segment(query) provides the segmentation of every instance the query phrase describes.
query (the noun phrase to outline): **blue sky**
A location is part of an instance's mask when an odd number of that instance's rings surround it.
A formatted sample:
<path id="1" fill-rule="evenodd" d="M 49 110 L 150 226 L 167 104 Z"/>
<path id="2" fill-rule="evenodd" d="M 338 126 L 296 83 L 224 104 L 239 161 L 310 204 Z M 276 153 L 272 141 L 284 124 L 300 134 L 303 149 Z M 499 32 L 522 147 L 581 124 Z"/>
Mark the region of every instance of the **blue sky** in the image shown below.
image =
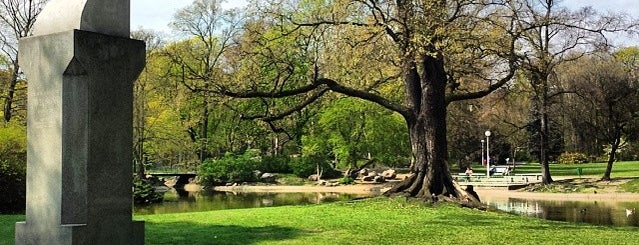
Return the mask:
<path id="1" fill-rule="evenodd" d="M 170 28 L 167 26 L 176 10 L 190 4 L 193 0 L 131 0 L 131 27 L 133 31 L 140 28 L 149 29 L 170 33 Z M 601 12 L 613 11 L 614 12 L 624 12 L 633 16 L 639 20 L 639 0 L 563 0 L 559 4 L 575 9 L 587 6 L 591 6 Z M 241 7 L 247 5 L 247 0 L 227 0 L 223 5 L 224 8 Z M 639 45 L 638 37 L 631 38 L 623 38 L 622 42 L 627 45 Z"/>
<path id="2" fill-rule="evenodd" d="M 192 3 L 192 0 L 131 0 L 131 29 L 136 30 L 141 27 L 145 29 L 150 29 L 158 31 L 162 31 L 166 33 L 170 33 L 170 29 L 168 25 L 172 18 L 176 10 L 184 7 Z M 244 6 L 247 4 L 247 0 L 228 0 L 221 5 L 225 8 L 231 8 Z"/>

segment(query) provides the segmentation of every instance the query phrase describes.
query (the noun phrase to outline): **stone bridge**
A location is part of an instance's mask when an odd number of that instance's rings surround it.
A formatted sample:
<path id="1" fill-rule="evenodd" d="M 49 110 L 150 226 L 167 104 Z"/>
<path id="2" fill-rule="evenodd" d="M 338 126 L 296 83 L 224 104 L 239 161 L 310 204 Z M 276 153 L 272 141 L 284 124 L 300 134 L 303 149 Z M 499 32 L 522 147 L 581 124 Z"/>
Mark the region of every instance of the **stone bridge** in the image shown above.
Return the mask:
<path id="1" fill-rule="evenodd" d="M 156 177 L 176 176 L 177 180 L 175 186 L 183 186 L 189 183 L 190 178 L 194 178 L 198 175 L 195 173 L 149 173 L 148 175 L 155 177 Z"/>

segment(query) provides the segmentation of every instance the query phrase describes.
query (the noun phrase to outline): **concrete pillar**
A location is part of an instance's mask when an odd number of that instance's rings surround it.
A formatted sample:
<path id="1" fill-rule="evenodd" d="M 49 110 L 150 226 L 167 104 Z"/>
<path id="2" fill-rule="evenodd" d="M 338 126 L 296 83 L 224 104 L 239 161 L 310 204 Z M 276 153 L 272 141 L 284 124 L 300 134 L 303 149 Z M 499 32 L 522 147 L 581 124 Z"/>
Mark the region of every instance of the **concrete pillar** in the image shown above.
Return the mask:
<path id="1" fill-rule="evenodd" d="M 81 20 L 69 25 L 59 24 L 65 28 L 70 26 L 75 29 L 61 30 L 53 28 L 36 30 L 36 36 L 20 40 L 20 63 L 28 79 L 27 162 L 27 196 L 26 221 L 16 224 L 15 244 L 144 244 L 144 222 L 132 222 L 132 85 L 144 66 L 145 56 L 145 45 L 142 41 L 130 39 L 121 26 L 113 23 L 101 33 L 99 28 L 82 28 L 84 14 L 100 12 L 94 9 L 80 15 Z M 74 1 L 52 0 L 43 11 L 40 21 L 55 19 L 51 15 L 65 16 L 47 8 L 67 2 L 72 6 L 90 6 L 97 1 L 78 0 Z M 101 19 L 94 15 L 90 20 Z M 119 0 L 111 2 L 128 2 Z"/>

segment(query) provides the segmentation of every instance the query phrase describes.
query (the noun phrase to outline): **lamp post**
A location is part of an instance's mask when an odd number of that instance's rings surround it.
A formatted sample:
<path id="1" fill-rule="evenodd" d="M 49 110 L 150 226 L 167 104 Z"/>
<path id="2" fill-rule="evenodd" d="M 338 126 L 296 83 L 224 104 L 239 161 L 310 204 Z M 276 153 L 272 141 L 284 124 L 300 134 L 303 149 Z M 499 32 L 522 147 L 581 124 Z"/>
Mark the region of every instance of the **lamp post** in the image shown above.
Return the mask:
<path id="1" fill-rule="evenodd" d="M 484 153 L 485 140 L 482 139 L 481 142 L 481 162 L 482 166 L 485 166 L 485 162 Z"/>
<path id="2" fill-rule="evenodd" d="M 487 178 L 490 178 L 490 161 L 489 138 L 491 135 L 491 133 L 488 129 L 486 132 L 485 130 L 486 142 L 486 164 Z"/>

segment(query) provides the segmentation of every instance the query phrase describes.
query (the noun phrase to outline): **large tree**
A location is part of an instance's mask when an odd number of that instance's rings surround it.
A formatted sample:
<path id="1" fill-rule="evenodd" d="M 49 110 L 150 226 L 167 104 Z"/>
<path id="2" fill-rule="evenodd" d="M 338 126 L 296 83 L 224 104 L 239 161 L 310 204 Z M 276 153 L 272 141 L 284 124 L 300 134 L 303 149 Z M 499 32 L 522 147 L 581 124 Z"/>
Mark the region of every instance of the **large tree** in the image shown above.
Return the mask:
<path id="1" fill-rule="evenodd" d="M 154 79 L 157 79 L 157 74 L 151 74 L 155 71 L 153 65 L 158 62 L 150 61 L 158 56 L 158 51 L 161 47 L 162 41 L 160 35 L 152 31 L 141 29 L 131 33 L 131 38 L 145 41 L 146 45 L 146 56 L 147 64 L 142 73 L 134 83 L 133 86 L 134 99 L 133 106 L 133 150 L 134 172 L 141 178 L 145 178 L 145 165 L 147 165 L 148 155 L 145 147 L 151 135 L 150 128 L 147 124 L 150 110 L 149 106 L 150 100 L 149 96 L 152 92 L 153 88 L 152 84 Z"/>
<path id="2" fill-rule="evenodd" d="M 10 78 L 6 84 L 2 84 L 3 108 L 3 119 L 7 122 L 11 121 L 14 111 L 14 105 L 17 85 L 20 80 L 20 68 L 18 62 L 18 47 L 17 43 L 20 38 L 26 37 L 32 34 L 32 28 L 35 21 L 47 0 L 0 0 L 0 48 L 1 56 L 6 56 L 9 61 L 9 68 L 11 72 Z"/>
<path id="3" fill-rule="evenodd" d="M 234 12 L 221 9 L 221 0 L 194 0 L 191 4 L 177 11 L 171 24 L 174 29 L 189 39 L 173 44 L 165 49 L 165 55 L 171 59 L 172 63 L 176 65 L 172 73 L 198 100 L 200 113 L 197 124 L 190 126 L 189 131 L 192 139 L 200 144 L 198 154 L 201 162 L 210 157 L 209 144 L 209 130 L 211 122 L 211 109 L 216 103 L 210 92 L 212 84 L 222 79 L 222 74 L 224 61 L 223 57 L 229 48 L 233 44 L 232 40 L 238 31 L 237 27 L 241 18 Z"/>
<path id="4" fill-rule="evenodd" d="M 572 11 L 559 5 L 560 1 L 552 0 L 519 0 L 509 2 L 516 21 L 514 22 L 518 29 L 523 31 L 521 37 L 517 42 L 521 51 L 521 68 L 529 81 L 533 92 L 533 107 L 531 125 L 535 125 L 534 135 L 538 135 L 538 145 L 539 159 L 542 166 L 542 173 L 543 183 L 547 184 L 553 182 L 549 169 L 549 160 L 548 155 L 552 136 L 550 114 L 552 105 L 557 103 L 560 95 L 570 92 L 558 86 L 556 68 L 563 63 L 572 61 L 584 55 L 608 46 L 606 34 L 612 32 L 631 31 L 635 26 L 629 22 L 627 15 L 617 13 L 606 15 L 601 15 L 591 8 L 586 8 L 576 11 Z"/>
<path id="5" fill-rule="evenodd" d="M 574 116 L 580 116 L 581 128 L 592 133 L 594 137 L 590 140 L 607 143 L 609 149 L 608 154 L 607 167 L 601 180 L 610 180 L 613 164 L 616 160 L 617 151 L 628 141 L 637 141 L 637 127 L 639 123 L 639 85 L 631 70 L 626 69 L 622 62 L 609 55 L 604 54 L 599 56 L 582 58 L 578 64 L 571 64 L 568 68 L 563 70 L 562 79 L 569 83 L 575 92 L 573 102 L 579 103 L 573 107 L 578 108 L 579 114 Z"/>
<path id="6" fill-rule="evenodd" d="M 416 197 L 427 197 L 440 195 L 454 197 L 458 200 L 476 202 L 476 198 L 470 195 L 454 181 L 449 170 L 446 131 L 447 106 L 452 102 L 483 97 L 510 81 L 514 73 L 516 61 L 514 53 L 518 31 L 510 21 L 512 15 L 506 5 L 487 1 L 413 1 L 344 0 L 340 1 L 276 1 L 260 7 L 253 20 L 260 27 L 249 30 L 257 40 L 267 40 L 254 45 L 268 46 L 281 38 L 299 37 L 298 45 L 287 48 L 305 50 L 313 69 L 306 72 L 306 76 L 301 80 L 297 76 L 296 83 L 286 83 L 266 81 L 258 76 L 244 76 L 243 80 L 263 81 L 264 87 L 253 86 L 241 91 L 231 86 L 219 86 L 217 92 L 235 97 L 248 98 L 258 97 L 274 99 L 306 94 L 308 98 L 294 108 L 273 112 L 279 116 L 286 115 L 312 102 L 328 91 L 370 101 L 399 114 L 405 121 L 409 134 L 412 157 L 411 176 L 391 189 L 387 194 L 398 194 Z M 279 30 L 280 34 L 266 38 L 259 38 L 267 30 Z"/>

